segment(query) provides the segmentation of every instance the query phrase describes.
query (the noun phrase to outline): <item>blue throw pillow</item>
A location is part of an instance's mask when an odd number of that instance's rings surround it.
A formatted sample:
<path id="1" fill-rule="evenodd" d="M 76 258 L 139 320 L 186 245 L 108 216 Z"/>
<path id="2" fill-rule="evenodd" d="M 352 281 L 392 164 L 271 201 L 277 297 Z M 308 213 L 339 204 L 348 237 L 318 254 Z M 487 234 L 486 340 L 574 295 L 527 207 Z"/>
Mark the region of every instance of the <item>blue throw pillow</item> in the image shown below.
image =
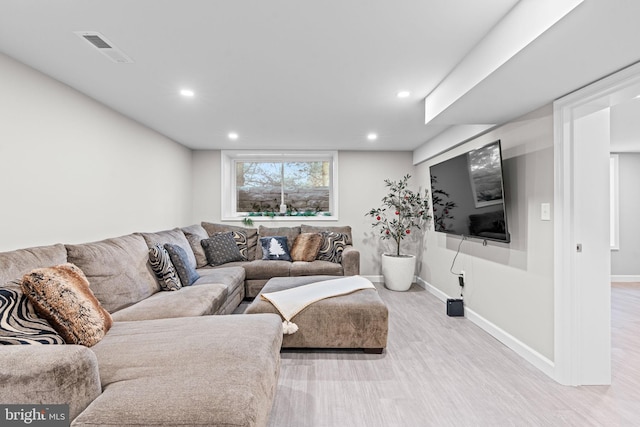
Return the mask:
<path id="1" fill-rule="evenodd" d="M 169 254 L 172 263 L 180 279 L 182 286 L 188 286 L 192 284 L 200 277 L 196 270 L 190 265 L 188 255 L 183 248 L 177 245 L 169 244 L 168 243 L 163 246 Z"/>
<path id="2" fill-rule="evenodd" d="M 292 261 L 289 251 L 287 243 L 287 238 L 284 236 L 273 236 L 271 237 L 261 237 L 260 241 L 263 253 L 262 260 L 275 260 Z"/>

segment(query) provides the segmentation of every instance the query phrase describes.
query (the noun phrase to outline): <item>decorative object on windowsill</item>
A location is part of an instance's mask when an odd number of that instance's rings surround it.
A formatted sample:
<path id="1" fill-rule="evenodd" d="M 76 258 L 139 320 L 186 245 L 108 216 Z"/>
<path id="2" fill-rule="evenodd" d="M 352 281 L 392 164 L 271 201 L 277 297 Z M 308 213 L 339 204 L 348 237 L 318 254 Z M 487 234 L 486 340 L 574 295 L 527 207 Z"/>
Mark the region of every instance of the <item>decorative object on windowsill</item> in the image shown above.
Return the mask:
<path id="1" fill-rule="evenodd" d="M 288 211 L 284 213 L 264 212 L 249 212 L 246 217 L 242 217 L 241 222 L 246 226 L 253 226 L 254 224 L 253 218 L 258 217 L 267 217 L 273 219 L 277 217 L 305 217 L 328 216 L 333 215 L 329 212 L 316 212 L 308 210 L 308 211 L 299 212 L 293 211 Z"/>
<path id="2" fill-rule="evenodd" d="M 331 212 L 324 212 L 320 210 L 320 206 L 313 209 L 309 208 L 302 211 L 294 207 L 289 208 L 285 203 L 278 205 L 277 199 L 274 199 L 274 203 L 273 207 L 268 203 L 255 203 L 251 206 L 255 211 L 248 212 L 246 217 L 243 217 L 242 222 L 245 225 L 249 226 L 253 225 L 253 217 L 268 217 L 272 218 L 279 217 L 301 217 L 324 216 L 331 216 Z"/>
<path id="3" fill-rule="evenodd" d="M 431 218 L 429 211 L 429 195 L 426 189 L 422 195 L 419 189 L 416 193 L 408 188 L 408 181 L 412 177 L 408 174 L 398 181 L 385 180 L 385 185 L 388 189 L 388 194 L 382 197 L 382 207 L 371 209 L 366 215 L 374 219 L 372 227 L 380 231 L 380 236 L 382 240 L 392 239 L 395 243 L 395 253 L 382 255 L 382 273 L 384 277 L 385 285 L 388 289 L 399 291 L 405 291 L 410 288 L 415 271 L 416 255 L 401 254 L 401 241 L 409 236 L 413 230 L 420 230 Z"/>

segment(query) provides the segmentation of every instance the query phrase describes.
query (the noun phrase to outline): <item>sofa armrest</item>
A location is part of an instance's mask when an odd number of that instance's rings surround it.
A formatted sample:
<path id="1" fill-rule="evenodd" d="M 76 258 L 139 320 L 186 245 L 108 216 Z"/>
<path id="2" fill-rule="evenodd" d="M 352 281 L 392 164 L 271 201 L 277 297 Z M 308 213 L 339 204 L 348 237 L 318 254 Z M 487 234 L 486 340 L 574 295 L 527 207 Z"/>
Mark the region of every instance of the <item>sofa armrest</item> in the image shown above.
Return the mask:
<path id="1" fill-rule="evenodd" d="M 101 394 L 101 387 L 97 359 L 94 353 L 86 347 L 78 345 L 15 345 L 11 346 L 3 346 L 0 357 L 0 404 L 69 404 L 69 414 L 71 421 L 78 415 L 97 397 Z"/>
<path id="2" fill-rule="evenodd" d="M 342 253 L 342 260 L 343 272 L 344 276 L 351 276 L 360 274 L 360 252 L 351 245 L 347 245 L 344 249 Z"/>

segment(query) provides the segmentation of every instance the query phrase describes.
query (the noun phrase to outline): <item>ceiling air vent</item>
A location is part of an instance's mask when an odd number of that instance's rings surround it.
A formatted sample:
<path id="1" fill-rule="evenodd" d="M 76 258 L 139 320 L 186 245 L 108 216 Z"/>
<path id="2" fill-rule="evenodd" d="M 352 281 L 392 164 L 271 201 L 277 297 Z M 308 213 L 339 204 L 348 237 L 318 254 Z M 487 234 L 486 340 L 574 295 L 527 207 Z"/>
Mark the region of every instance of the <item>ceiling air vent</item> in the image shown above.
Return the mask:
<path id="1" fill-rule="evenodd" d="M 112 61 L 116 63 L 133 63 L 134 61 L 112 43 L 108 39 L 98 32 L 90 31 L 78 31 L 74 33 L 88 42 L 92 46 Z"/>

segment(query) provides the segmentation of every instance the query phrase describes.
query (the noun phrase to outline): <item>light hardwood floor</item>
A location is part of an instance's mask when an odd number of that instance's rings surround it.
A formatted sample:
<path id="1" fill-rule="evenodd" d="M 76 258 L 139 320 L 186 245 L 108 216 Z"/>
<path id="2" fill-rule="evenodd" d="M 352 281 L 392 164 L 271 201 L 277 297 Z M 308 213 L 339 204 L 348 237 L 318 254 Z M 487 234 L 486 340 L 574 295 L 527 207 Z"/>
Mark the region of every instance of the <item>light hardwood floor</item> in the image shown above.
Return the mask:
<path id="1" fill-rule="evenodd" d="M 269 427 L 414 426 L 640 426 L 640 284 L 628 285 L 615 284 L 612 288 L 613 382 L 611 386 L 568 387 L 559 385 L 537 370 L 499 342 L 464 318 L 450 318 L 445 315 L 445 304 L 423 289 L 414 285 L 407 293 L 392 292 L 376 284 L 390 311 L 389 340 L 387 350 L 380 356 L 351 351 L 283 351 L 280 378 Z"/>

